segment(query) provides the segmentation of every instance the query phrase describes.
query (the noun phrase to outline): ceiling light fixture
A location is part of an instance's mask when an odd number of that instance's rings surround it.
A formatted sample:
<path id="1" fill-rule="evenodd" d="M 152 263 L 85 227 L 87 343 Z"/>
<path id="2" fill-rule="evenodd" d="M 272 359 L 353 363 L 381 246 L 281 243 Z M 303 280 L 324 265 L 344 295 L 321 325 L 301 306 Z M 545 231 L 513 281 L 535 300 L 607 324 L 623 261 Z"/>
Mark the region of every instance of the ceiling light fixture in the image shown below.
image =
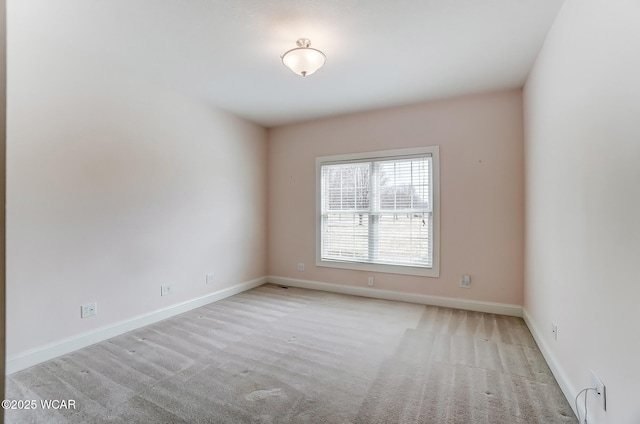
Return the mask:
<path id="1" fill-rule="evenodd" d="M 323 66 L 326 60 L 324 53 L 319 50 L 310 47 L 311 41 L 305 38 L 297 39 L 297 47 L 286 52 L 281 56 L 283 64 L 289 68 L 295 73 L 304 77 L 312 74 Z"/>

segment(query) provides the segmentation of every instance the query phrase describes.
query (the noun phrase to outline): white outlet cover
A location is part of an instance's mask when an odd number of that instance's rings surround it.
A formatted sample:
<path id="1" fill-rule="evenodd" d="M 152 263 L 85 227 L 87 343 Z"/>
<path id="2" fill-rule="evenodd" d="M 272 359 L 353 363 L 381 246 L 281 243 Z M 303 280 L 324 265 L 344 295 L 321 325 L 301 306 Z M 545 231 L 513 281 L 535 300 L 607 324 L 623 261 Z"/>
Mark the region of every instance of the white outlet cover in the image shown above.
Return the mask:
<path id="1" fill-rule="evenodd" d="M 469 275 L 466 274 L 461 277 L 459 286 L 463 288 L 470 288 L 471 284 L 470 275 Z"/>
<path id="2" fill-rule="evenodd" d="M 81 305 L 81 318 L 85 318 L 96 315 L 97 313 L 97 302 L 93 302 L 87 304 Z"/>
<path id="3" fill-rule="evenodd" d="M 599 404 L 601 405 L 602 409 L 606 411 L 606 387 L 603 382 L 599 379 L 593 370 L 591 370 L 591 374 L 592 386 L 596 389 L 595 396 Z"/>

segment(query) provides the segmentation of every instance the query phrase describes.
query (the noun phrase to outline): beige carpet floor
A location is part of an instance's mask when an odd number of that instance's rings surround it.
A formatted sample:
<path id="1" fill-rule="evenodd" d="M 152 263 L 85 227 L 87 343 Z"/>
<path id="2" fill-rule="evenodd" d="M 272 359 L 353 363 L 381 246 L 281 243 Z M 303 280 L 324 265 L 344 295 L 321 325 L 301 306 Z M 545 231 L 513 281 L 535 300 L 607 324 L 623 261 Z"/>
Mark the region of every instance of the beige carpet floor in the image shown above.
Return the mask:
<path id="1" fill-rule="evenodd" d="M 398 302 L 370 299 L 267 284 L 249 291 L 77 351 L 7 377 L 7 399 L 37 399 L 38 407 L 33 410 L 6 410 L 5 417 L 7 423 L 441 423 L 531 424 L 576 423 L 576 418 L 553 377 L 523 320 L 517 318 Z M 42 409 L 39 400 L 74 399 L 75 409 Z"/>

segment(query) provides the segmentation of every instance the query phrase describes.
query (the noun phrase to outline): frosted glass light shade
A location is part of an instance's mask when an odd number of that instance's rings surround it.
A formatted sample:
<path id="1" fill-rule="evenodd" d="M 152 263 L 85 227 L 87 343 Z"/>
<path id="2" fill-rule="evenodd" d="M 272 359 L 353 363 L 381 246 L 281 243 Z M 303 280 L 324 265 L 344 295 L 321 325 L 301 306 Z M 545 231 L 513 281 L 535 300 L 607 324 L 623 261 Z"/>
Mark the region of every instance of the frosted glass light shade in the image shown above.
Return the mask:
<path id="1" fill-rule="evenodd" d="M 326 60 L 326 56 L 320 51 L 310 47 L 311 42 L 307 39 L 299 39 L 297 42 L 298 48 L 295 48 L 286 52 L 282 56 L 283 63 L 295 73 L 304 77 L 304 76 L 311 75 L 323 66 Z"/>

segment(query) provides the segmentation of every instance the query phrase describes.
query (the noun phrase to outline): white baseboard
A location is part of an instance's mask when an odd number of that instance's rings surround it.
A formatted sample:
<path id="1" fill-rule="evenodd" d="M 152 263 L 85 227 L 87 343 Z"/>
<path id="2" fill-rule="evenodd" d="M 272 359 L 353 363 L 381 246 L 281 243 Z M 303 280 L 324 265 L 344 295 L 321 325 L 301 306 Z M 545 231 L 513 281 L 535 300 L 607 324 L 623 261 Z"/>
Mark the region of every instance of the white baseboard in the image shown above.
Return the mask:
<path id="1" fill-rule="evenodd" d="M 124 321 L 65 339 L 40 347 L 39 347 L 6 359 L 6 374 L 8 375 L 26 368 L 71 352 L 128 332 L 157 322 L 208 304 L 257 287 L 267 282 L 266 276 L 235 285 L 201 297 L 178 304 Z"/>
<path id="2" fill-rule="evenodd" d="M 523 308 L 523 318 L 532 335 L 561 389 L 565 397 L 576 415 L 577 412 L 575 406 L 575 395 L 577 392 L 575 388 L 570 382 L 565 372 L 549 348 L 543 337 L 539 329 L 535 324 L 527 310 Z M 580 416 L 584 417 L 585 412 L 582 402 L 579 402 Z"/>
<path id="3" fill-rule="evenodd" d="M 368 287 L 351 286 L 274 276 L 268 276 L 267 281 L 278 285 L 298 287 L 373 298 L 398 301 L 459 309 L 503 315 L 522 317 L 522 307 L 516 305 L 468 300 L 445 297 L 424 295 L 393 291 L 368 288 Z"/>

